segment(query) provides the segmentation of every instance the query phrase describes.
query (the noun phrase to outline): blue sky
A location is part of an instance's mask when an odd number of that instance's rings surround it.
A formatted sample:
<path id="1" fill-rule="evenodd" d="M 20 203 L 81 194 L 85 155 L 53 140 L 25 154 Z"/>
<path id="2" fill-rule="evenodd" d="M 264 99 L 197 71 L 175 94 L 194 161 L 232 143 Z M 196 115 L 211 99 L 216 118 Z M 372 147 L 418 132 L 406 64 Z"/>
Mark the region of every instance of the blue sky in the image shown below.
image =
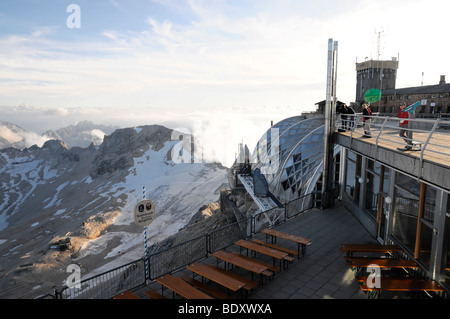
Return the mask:
<path id="1" fill-rule="evenodd" d="M 211 124 L 221 128 L 217 134 L 233 131 L 234 140 L 253 140 L 262 135 L 269 124 L 314 108 L 314 103 L 325 99 L 327 46 L 329 37 L 339 42 L 337 98 L 348 103 L 354 101 L 356 81 L 355 62 L 377 57 L 377 31 L 383 30 L 380 48 L 381 58 L 401 57 L 396 87 L 419 86 L 424 72 L 424 84 L 437 84 L 440 74 L 450 76 L 448 59 L 449 45 L 446 39 L 448 2 L 441 0 L 377 1 L 355 0 L 330 1 L 282 0 L 138 0 L 1 0 L 0 5 L 0 118 L 39 132 L 71 124 L 84 119 L 100 123 L 127 126 L 170 122 L 180 125 L 202 119 L 205 128 Z M 66 9 L 72 3 L 80 7 L 80 28 L 68 28 L 66 21 L 71 14 Z"/>

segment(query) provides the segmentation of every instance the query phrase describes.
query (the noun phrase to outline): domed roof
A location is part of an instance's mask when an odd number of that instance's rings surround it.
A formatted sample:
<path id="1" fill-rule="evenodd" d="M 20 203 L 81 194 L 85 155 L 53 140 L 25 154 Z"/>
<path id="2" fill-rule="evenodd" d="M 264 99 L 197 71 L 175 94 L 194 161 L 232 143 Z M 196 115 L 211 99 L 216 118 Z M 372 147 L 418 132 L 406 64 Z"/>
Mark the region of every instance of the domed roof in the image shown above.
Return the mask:
<path id="1" fill-rule="evenodd" d="M 269 187 L 270 192 L 279 200 L 284 203 L 288 202 L 311 191 L 311 186 L 314 186 L 320 176 L 322 169 L 324 149 L 324 118 L 323 116 L 306 119 L 302 116 L 295 116 L 281 121 L 271 127 L 261 138 L 258 142 L 252 155 L 253 170 L 259 168 L 262 174 L 266 177 Z"/>

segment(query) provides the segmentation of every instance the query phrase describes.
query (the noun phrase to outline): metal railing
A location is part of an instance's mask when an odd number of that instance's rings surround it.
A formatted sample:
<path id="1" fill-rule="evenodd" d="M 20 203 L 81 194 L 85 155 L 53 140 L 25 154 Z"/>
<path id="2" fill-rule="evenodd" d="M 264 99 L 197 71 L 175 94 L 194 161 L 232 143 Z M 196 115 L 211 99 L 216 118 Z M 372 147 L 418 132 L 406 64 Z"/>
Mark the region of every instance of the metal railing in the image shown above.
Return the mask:
<path id="1" fill-rule="evenodd" d="M 312 193 L 293 200 L 279 207 L 255 215 L 215 230 L 211 232 L 161 251 L 151 254 L 147 257 L 149 265 L 149 275 L 146 277 L 144 258 L 139 259 L 111 270 L 83 280 L 80 283 L 81 287 L 72 287 L 64 286 L 59 292 L 56 288 L 53 292 L 37 298 L 70 299 L 108 299 L 128 290 L 133 290 L 143 286 L 161 276 L 178 271 L 190 264 L 205 259 L 212 253 L 232 245 L 239 240 L 251 237 L 265 228 L 281 224 L 298 215 L 314 207 L 314 194 Z"/>
<path id="2" fill-rule="evenodd" d="M 420 161 L 422 162 L 426 155 L 443 158 L 445 158 L 450 161 L 450 133 L 448 129 L 450 126 L 450 120 L 439 118 L 435 119 L 413 118 L 407 119 L 409 123 L 407 128 L 400 128 L 400 121 L 405 119 L 389 116 L 374 116 L 366 116 L 368 126 L 370 130 L 372 138 L 375 138 L 375 144 L 377 147 L 381 143 L 388 143 L 399 148 L 409 145 L 416 145 L 420 146 Z M 358 138 L 365 135 L 363 118 L 362 114 L 339 114 L 336 121 L 336 128 L 340 131 L 349 131 L 351 138 Z M 399 137 L 400 129 L 404 129 L 407 133 L 407 138 Z M 419 150 L 418 146 L 415 150 Z"/>

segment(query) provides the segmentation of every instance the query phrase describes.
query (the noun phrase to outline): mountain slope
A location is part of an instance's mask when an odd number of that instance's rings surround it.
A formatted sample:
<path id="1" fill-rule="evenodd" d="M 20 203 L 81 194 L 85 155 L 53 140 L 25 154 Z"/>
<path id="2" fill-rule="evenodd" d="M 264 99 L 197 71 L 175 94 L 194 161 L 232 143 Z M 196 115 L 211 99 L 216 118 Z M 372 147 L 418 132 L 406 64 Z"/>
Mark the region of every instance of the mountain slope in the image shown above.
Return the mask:
<path id="1" fill-rule="evenodd" d="M 68 275 L 66 268 L 69 263 L 81 264 L 82 276 L 89 276 L 143 256 L 143 229 L 134 224 L 133 213 L 135 205 L 143 198 L 143 187 L 148 198 L 156 203 L 156 219 L 148 228 L 147 233 L 150 246 L 179 231 L 203 205 L 216 201 L 219 195 L 219 190 L 226 181 L 226 170 L 219 165 L 207 164 L 176 163 L 170 159 L 173 148 L 180 142 L 171 140 L 172 130 L 159 126 L 153 125 L 136 128 L 119 129 L 105 139 L 101 145 L 84 148 L 69 148 L 63 141 L 49 140 L 40 148 L 36 146 L 22 150 L 11 148 L 0 150 L 0 273 L 4 274 L 0 282 L 0 298 L 13 297 L 31 297 L 51 291 L 52 284 L 60 287 Z M 70 252 L 60 252 L 49 248 L 52 243 L 67 236 L 71 237 L 73 248 Z M 33 264 L 32 270 L 24 272 L 18 271 L 23 264 Z"/>

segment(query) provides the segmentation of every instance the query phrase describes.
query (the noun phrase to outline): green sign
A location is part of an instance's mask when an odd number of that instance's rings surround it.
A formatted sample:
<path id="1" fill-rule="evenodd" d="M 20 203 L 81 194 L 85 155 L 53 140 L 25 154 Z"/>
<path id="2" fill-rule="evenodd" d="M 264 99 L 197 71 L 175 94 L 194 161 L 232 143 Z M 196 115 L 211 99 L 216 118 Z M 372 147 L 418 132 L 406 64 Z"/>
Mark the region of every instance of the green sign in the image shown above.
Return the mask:
<path id="1" fill-rule="evenodd" d="M 370 103 L 379 101 L 381 97 L 381 93 L 380 90 L 373 88 L 365 92 L 364 97 L 364 101 Z"/>

